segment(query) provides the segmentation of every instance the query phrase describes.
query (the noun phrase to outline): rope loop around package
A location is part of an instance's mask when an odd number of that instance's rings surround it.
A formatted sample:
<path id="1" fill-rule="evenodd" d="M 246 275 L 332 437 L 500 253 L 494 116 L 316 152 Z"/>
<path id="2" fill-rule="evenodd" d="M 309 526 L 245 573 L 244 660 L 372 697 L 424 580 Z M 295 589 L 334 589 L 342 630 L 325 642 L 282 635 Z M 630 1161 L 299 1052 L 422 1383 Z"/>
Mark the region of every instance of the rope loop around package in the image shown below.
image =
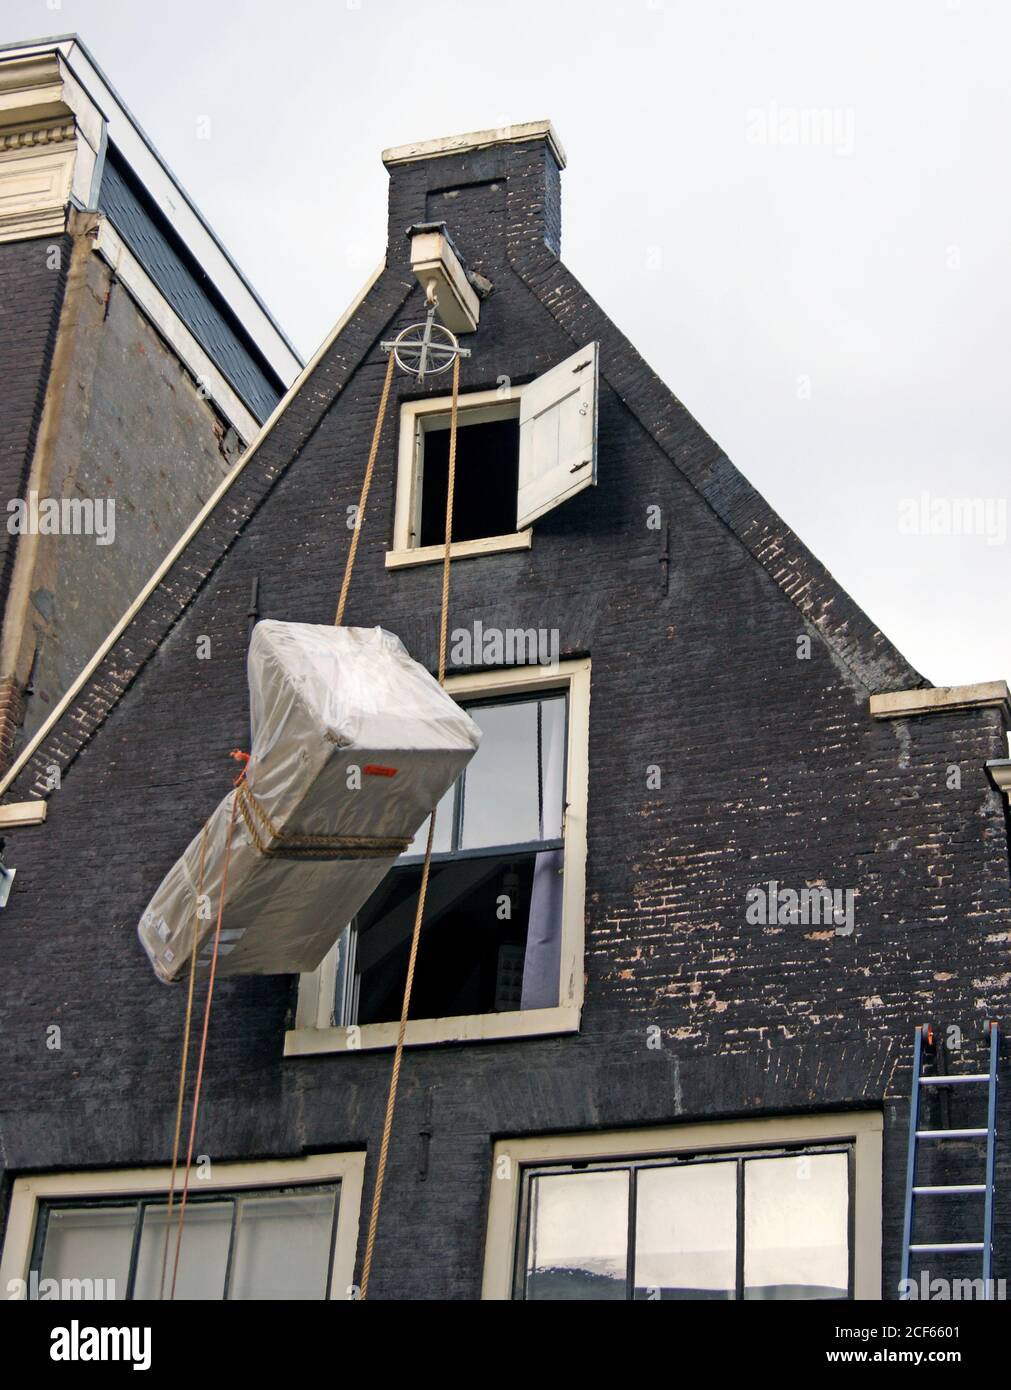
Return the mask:
<path id="1" fill-rule="evenodd" d="M 311 835 L 287 831 L 275 825 L 253 792 L 244 776 L 236 790 L 239 811 L 257 850 L 266 857 L 303 859 L 352 860 L 375 858 L 396 858 L 408 848 L 411 842 L 410 837 Z"/>

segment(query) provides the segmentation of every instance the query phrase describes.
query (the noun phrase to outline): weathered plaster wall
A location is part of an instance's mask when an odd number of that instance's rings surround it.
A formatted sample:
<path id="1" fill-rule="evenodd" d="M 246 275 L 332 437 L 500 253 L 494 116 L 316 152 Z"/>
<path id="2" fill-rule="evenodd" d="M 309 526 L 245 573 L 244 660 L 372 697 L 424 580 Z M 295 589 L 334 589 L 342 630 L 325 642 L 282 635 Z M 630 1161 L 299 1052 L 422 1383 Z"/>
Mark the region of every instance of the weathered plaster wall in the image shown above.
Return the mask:
<path id="1" fill-rule="evenodd" d="M 105 545 L 89 534 L 38 537 L 31 564 L 18 575 L 18 611 L 7 618 L 24 624 L 18 675 L 24 680 L 34 652 L 33 695 L 26 703 L 22 740 L 40 725 L 235 460 L 240 441 L 101 258 L 92 252 L 84 225 L 77 238 L 78 270 L 60 322 L 60 343 L 46 402 L 45 456 L 37 460 L 32 483 L 41 497 L 89 499 L 107 510 L 114 501 L 114 541 Z"/>

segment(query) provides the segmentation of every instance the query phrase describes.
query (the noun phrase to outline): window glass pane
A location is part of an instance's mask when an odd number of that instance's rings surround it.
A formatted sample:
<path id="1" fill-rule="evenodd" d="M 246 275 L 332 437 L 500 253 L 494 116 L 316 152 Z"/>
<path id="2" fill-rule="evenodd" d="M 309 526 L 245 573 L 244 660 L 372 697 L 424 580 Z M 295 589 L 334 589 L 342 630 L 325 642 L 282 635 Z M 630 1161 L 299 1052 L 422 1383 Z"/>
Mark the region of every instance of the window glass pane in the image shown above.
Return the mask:
<path id="1" fill-rule="evenodd" d="M 335 953 L 334 972 L 334 989 L 332 1015 L 334 1023 L 339 1026 L 354 1022 L 354 965 L 352 959 L 356 942 L 354 926 L 349 925 L 342 933 L 333 949 Z"/>
<path id="2" fill-rule="evenodd" d="M 566 758 L 566 697 L 559 696 L 541 700 L 540 760 L 541 772 L 541 839 L 554 839 L 562 836 Z"/>
<path id="3" fill-rule="evenodd" d="M 793 1155 L 745 1162 L 745 1297 L 751 1299 L 837 1299 L 847 1297 L 849 1282 L 848 1219 L 849 1190 L 847 1154 Z"/>
<path id="4" fill-rule="evenodd" d="M 233 1203 L 229 1200 L 220 1202 L 187 1202 L 175 1295 L 176 1300 L 223 1300 L 232 1218 Z M 169 1226 L 168 1252 L 165 1281 L 165 1297 L 169 1298 L 175 1254 L 179 1209 L 177 1198 L 170 1219 L 167 1205 L 149 1206 L 145 1210 L 134 1290 L 135 1300 L 157 1300 L 161 1295 L 166 1226 Z"/>
<path id="5" fill-rule="evenodd" d="M 233 1299 L 302 1300 L 323 1299 L 328 1296 L 327 1282 L 337 1190 L 332 1188 L 327 1191 L 244 1197 L 240 1199 L 237 1231 L 229 1298 Z"/>
<path id="6" fill-rule="evenodd" d="M 565 696 L 473 707 L 469 711 L 482 730 L 482 742 L 464 775 L 464 809 L 461 847 L 466 849 L 542 841 L 561 836 L 564 766 Z"/>
<path id="7" fill-rule="evenodd" d="M 628 1193 L 629 1174 L 625 1171 L 590 1172 L 534 1176 L 530 1181 L 529 1233 L 526 1266 L 526 1298 L 538 1300 L 625 1300 L 626 1292 Z"/>
<path id="8" fill-rule="evenodd" d="M 126 1298 L 130 1263 L 137 1212 L 136 1204 L 116 1207 L 76 1207 L 72 1209 L 51 1208 L 49 1212 L 40 1279 L 113 1280 L 113 1287 L 104 1284 L 104 1298 Z"/>
<path id="9" fill-rule="evenodd" d="M 635 1251 L 635 1294 L 636 1298 L 688 1299 L 734 1299 L 736 1295 L 737 1166 L 736 1162 L 711 1162 L 672 1167 L 641 1169 L 637 1175 Z"/>
<path id="10" fill-rule="evenodd" d="M 448 852 L 452 847 L 452 840 L 454 813 L 454 801 L 457 784 L 453 785 L 443 796 L 438 804 L 436 816 L 436 825 L 433 846 L 433 853 Z M 413 840 L 403 854 L 407 855 L 423 855 L 426 849 L 429 826 L 429 821 L 427 816 L 417 831 Z"/>

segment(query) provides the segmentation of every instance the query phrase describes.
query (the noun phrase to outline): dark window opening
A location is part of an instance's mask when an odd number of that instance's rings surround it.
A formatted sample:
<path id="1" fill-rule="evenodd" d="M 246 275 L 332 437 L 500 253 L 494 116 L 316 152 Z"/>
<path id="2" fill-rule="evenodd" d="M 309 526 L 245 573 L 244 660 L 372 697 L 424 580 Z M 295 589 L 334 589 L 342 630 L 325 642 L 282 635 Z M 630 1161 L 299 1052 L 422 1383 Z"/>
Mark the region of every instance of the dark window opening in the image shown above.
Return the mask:
<path id="1" fill-rule="evenodd" d="M 568 701 L 564 693 L 548 692 L 527 697 L 502 697 L 466 706 L 483 731 L 480 749 L 437 808 L 433 855 L 409 1017 L 420 1019 L 557 1007 L 559 994 L 564 854 L 563 830 Z M 427 838 L 427 821 L 410 847 L 339 940 L 336 963 L 334 1014 L 336 1023 L 378 1023 L 399 1020 Z"/>
<path id="2" fill-rule="evenodd" d="M 514 857 L 476 857 L 432 866 L 409 1017 L 426 1018 L 509 1011 L 520 1008 L 536 853 Z M 395 870 L 368 906 L 368 912 L 358 917 L 359 1023 L 375 1023 L 399 1020 L 422 867 L 414 865 Z"/>
<path id="3" fill-rule="evenodd" d="M 463 541 L 513 533 L 516 529 L 519 457 L 519 420 L 515 417 L 458 427 L 452 540 Z M 448 426 L 424 431 L 420 508 L 419 543 L 421 547 L 444 543 L 450 432 Z"/>

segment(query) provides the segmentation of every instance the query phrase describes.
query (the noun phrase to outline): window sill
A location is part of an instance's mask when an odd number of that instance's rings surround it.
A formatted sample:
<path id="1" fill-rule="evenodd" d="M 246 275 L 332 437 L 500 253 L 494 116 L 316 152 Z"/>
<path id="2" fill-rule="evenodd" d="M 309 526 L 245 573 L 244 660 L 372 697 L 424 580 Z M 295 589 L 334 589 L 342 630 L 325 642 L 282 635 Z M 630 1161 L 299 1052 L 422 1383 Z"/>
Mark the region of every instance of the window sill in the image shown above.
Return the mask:
<path id="1" fill-rule="evenodd" d="M 404 1046 L 424 1046 L 468 1042 L 483 1042 L 579 1032 L 580 1007 L 573 1003 L 551 1008 L 409 1021 Z M 394 1022 L 367 1025 L 326 1028 L 302 1028 L 288 1031 L 285 1036 L 284 1056 L 294 1056 L 390 1049 L 395 1048 L 399 1024 Z"/>
<path id="2" fill-rule="evenodd" d="M 532 532 L 529 528 L 523 531 L 504 535 L 457 542 L 451 545 L 451 560 L 479 557 L 489 554 L 530 549 L 532 542 Z M 387 570 L 442 562 L 444 558 L 444 545 L 436 545 L 409 549 L 386 551 L 385 564 Z"/>

